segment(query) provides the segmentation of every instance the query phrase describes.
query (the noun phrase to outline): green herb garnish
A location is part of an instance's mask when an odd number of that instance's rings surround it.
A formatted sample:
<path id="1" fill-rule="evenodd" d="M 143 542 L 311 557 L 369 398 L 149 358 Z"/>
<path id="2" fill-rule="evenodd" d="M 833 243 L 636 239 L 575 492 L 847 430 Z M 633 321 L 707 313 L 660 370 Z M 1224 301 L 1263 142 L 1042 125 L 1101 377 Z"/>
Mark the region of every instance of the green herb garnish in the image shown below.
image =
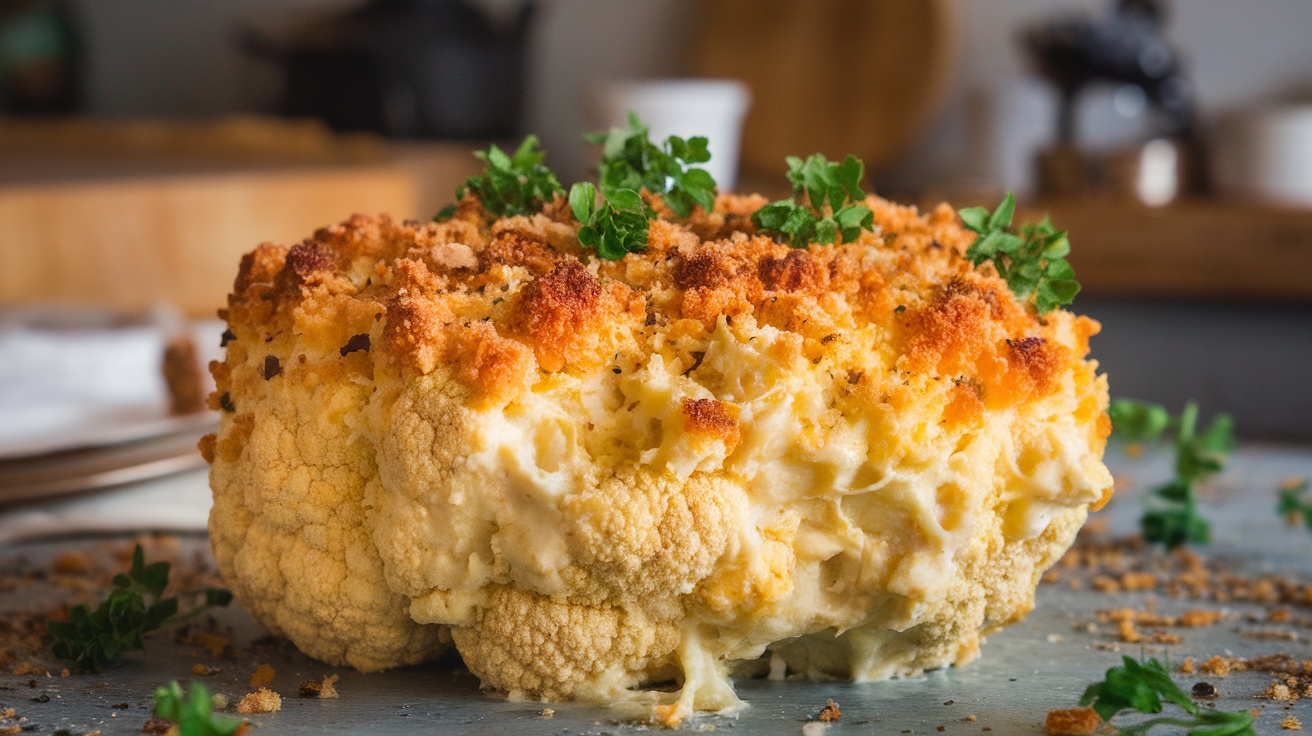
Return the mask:
<path id="1" fill-rule="evenodd" d="M 95 672 L 116 661 L 124 651 L 144 650 L 143 635 L 166 624 L 180 623 L 193 617 L 212 606 L 227 606 L 233 597 L 229 591 L 218 589 L 206 589 L 197 594 L 203 597 L 203 604 L 184 614 L 180 614 L 178 597 L 161 598 L 168 583 L 170 565 L 164 561 L 145 566 L 142 549 L 139 544 L 134 550 L 132 565 L 127 573 L 117 575 L 112 579 L 113 589 L 94 611 L 83 604 L 70 609 L 68 621 L 51 621 L 47 623 L 51 652 L 58 658 L 71 661 L 77 670 Z"/>
<path id="2" fill-rule="evenodd" d="M 1173 682 L 1165 667 L 1155 657 L 1142 664 L 1125 655 L 1123 666 L 1109 668 L 1104 681 L 1088 686 L 1078 703 L 1082 706 L 1090 706 L 1105 721 L 1109 721 L 1119 713 L 1128 710 L 1151 714 L 1163 712 L 1164 701 L 1180 706 L 1191 718 L 1169 717 L 1152 718 L 1136 724 L 1117 727 L 1117 733 L 1127 736 L 1147 734 L 1152 728 L 1161 725 L 1186 727 L 1188 736 L 1255 736 L 1252 715 L 1246 711 L 1228 712 L 1201 708 Z"/>
<path id="3" fill-rule="evenodd" d="M 1036 311 L 1041 315 L 1072 301 L 1081 288 L 1066 257 L 1071 249 L 1066 231 L 1057 231 L 1046 216 L 1041 223 L 1021 225 L 1019 234 L 1009 231 L 1015 211 L 1015 196 L 1010 191 L 992 213 L 982 207 L 967 208 L 958 212 L 963 224 L 979 235 L 965 254 L 976 266 L 990 260 L 1017 298 L 1025 300 L 1033 296 Z"/>
<path id="4" fill-rule="evenodd" d="M 1226 454 L 1234 448 L 1233 423 L 1228 414 L 1218 414 L 1206 430 L 1199 434 L 1197 427 L 1199 409 L 1195 402 L 1189 402 L 1178 417 L 1172 417 L 1163 407 L 1129 400 L 1114 400 L 1109 411 L 1114 430 L 1118 436 L 1130 441 L 1156 441 L 1168 430 L 1174 430 L 1175 469 L 1176 477 L 1171 481 L 1154 489 L 1146 500 L 1147 508 L 1141 522 L 1145 540 L 1175 547 L 1187 542 L 1206 543 L 1210 536 L 1210 525 L 1197 511 L 1195 488 L 1204 481 L 1222 470 L 1226 461 Z"/>
<path id="5" fill-rule="evenodd" d="M 690 165 L 708 162 L 711 158 L 707 138 L 699 136 L 686 139 L 671 135 L 661 146 L 650 141 L 648 128 L 635 113 L 629 112 L 627 127 L 616 127 L 607 132 L 584 135 L 585 142 L 603 145 L 603 158 L 598 168 L 600 192 L 609 200 L 614 192 L 629 190 L 637 193 L 644 189 L 662 198 L 667 206 L 680 218 L 687 218 L 697 204 L 707 210 L 713 209 L 717 190 L 716 182 L 706 170 Z"/>
<path id="6" fill-rule="evenodd" d="M 177 724 L 179 736 L 230 736 L 238 732 L 244 722 L 240 718 L 212 714 L 213 700 L 204 685 L 193 681 L 188 694 L 184 696 L 182 689 L 176 680 L 167 685 L 157 688 L 153 698 L 154 716 Z"/>
<path id="7" fill-rule="evenodd" d="M 865 195 L 860 186 L 864 171 L 864 163 L 850 154 L 840 163 L 827 161 L 823 155 L 815 154 L 804 160 L 788 156 L 788 177 L 793 186 L 794 198 L 771 202 L 753 214 L 753 222 L 763 231 L 782 236 L 791 247 L 804 248 L 812 243 L 829 244 L 839 241 L 846 243 L 855 241 L 863 230 L 872 230 L 873 213 L 864 203 Z"/>
<path id="8" fill-rule="evenodd" d="M 1312 497 L 1305 501 L 1301 496 L 1311 488 L 1308 480 L 1303 480 L 1286 484 L 1279 489 L 1279 499 L 1276 513 L 1289 520 L 1291 526 L 1297 523 L 1300 517 L 1308 529 L 1312 533 Z"/>
<path id="9" fill-rule="evenodd" d="M 487 211 L 497 217 L 525 215 L 541 211 L 543 206 L 564 190 L 554 173 L 542 164 L 546 154 L 539 149 L 537 136 L 529 135 L 523 141 L 513 155 L 509 155 L 493 144 L 485 151 L 478 151 L 473 154 L 487 164 L 483 174 L 469 177 L 456 191 L 457 200 L 471 190 L 477 195 Z M 456 211 L 453 205 L 438 213 L 436 220 L 448 219 Z"/>
<path id="10" fill-rule="evenodd" d="M 574 216 L 581 224 L 578 234 L 579 242 L 585 246 L 594 248 L 600 257 L 610 260 L 618 260 L 627 253 L 643 251 L 646 247 L 651 211 L 637 192 L 629 189 L 613 190 L 598 203 L 596 187 L 591 182 L 575 183 L 570 190 L 569 201 Z"/>

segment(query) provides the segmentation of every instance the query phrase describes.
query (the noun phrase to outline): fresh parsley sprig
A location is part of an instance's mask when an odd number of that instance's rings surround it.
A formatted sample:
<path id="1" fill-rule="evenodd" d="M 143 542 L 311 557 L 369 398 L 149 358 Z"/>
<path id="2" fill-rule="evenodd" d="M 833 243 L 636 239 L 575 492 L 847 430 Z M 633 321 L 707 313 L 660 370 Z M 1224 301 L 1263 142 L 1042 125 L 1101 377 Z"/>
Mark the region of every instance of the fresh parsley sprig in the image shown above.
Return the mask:
<path id="1" fill-rule="evenodd" d="M 168 583 L 170 565 L 164 561 L 145 566 L 142 548 L 137 544 L 129 571 L 115 576 L 112 581 L 113 589 L 94 611 L 84 604 L 70 609 L 68 621 L 48 621 L 47 626 L 51 651 L 56 657 L 72 662 L 76 670 L 97 672 L 116 661 L 125 651 L 144 650 L 143 635 L 168 623 L 180 623 L 197 615 L 211 606 L 227 606 L 233 597 L 228 590 L 208 588 L 198 593 L 204 600 L 198 607 L 184 614 L 179 614 L 179 598 L 162 598 Z"/>
<path id="2" fill-rule="evenodd" d="M 864 204 L 865 195 L 860 185 L 864 172 L 864 163 L 850 154 L 841 162 L 829 162 L 823 155 L 815 154 L 804 160 L 797 157 L 787 157 L 788 177 L 793 186 L 794 198 L 776 201 L 766 205 L 753 214 L 753 221 L 760 230 L 780 236 L 792 247 L 804 248 L 812 243 L 825 244 L 854 242 L 863 230 L 872 230 L 874 213 Z"/>
<path id="3" fill-rule="evenodd" d="M 613 190 L 598 203 L 596 187 L 591 182 L 575 183 L 570 190 L 569 201 L 572 212 L 581 225 L 577 235 L 581 244 L 595 249 L 599 257 L 617 261 L 627 253 L 643 251 L 646 247 L 650 219 L 653 213 L 636 191 L 629 189 Z"/>
<path id="4" fill-rule="evenodd" d="M 1057 231 L 1046 216 L 1039 224 L 1023 224 L 1018 234 L 1011 231 L 1016 203 L 1013 193 L 1009 192 L 993 212 L 981 207 L 966 208 L 958 212 L 963 224 L 978 236 L 965 255 L 977 266 L 990 260 L 1017 298 L 1025 300 L 1033 296 L 1036 311 L 1041 315 L 1072 301 L 1081 288 L 1066 257 L 1071 252 L 1067 231 Z"/>
<path id="5" fill-rule="evenodd" d="M 463 198 L 467 192 L 473 191 L 479 198 L 487 212 L 496 217 L 524 215 L 539 211 L 558 194 L 565 192 L 555 174 L 543 164 L 546 154 L 539 149 L 537 136 L 528 135 L 513 154 L 508 154 L 493 143 L 486 151 L 477 151 L 473 154 L 487 164 L 482 174 L 469 177 L 456 191 L 457 199 Z M 455 211 L 455 205 L 450 205 L 437 214 L 436 220 L 448 220 Z"/>
<path id="6" fill-rule="evenodd" d="M 1279 489 L 1279 499 L 1277 509 L 1277 513 L 1289 520 L 1291 527 L 1300 518 L 1311 533 L 1312 531 L 1312 497 L 1305 501 L 1302 497 L 1312 486 L 1307 479 L 1286 484 Z"/>
<path id="7" fill-rule="evenodd" d="M 232 736 L 242 730 L 243 720 L 230 716 L 212 714 L 213 701 L 205 686 L 198 682 L 192 682 L 188 693 L 184 696 L 182 689 L 177 681 L 172 681 L 169 685 L 156 688 L 153 700 L 154 716 L 176 724 L 178 736 Z"/>
<path id="8" fill-rule="evenodd" d="M 586 142 L 603 145 L 602 159 L 598 168 L 600 192 L 609 200 L 618 191 L 640 192 L 644 189 L 653 194 L 661 196 L 667 206 L 680 218 L 688 217 L 696 205 L 710 211 L 714 206 L 718 186 L 710 173 L 693 165 L 707 162 L 711 158 L 706 137 L 698 136 L 686 139 L 670 135 L 662 145 L 650 141 L 649 129 L 634 112 L 629 112 L 627 127 L 616 127 L 605 133 L 594 133 L 583 136 Z"/>
<path id="9" fill-rule="evenodd" d="M 1130 442 L 1157 441 L 1168 430 L 1174 430 L 1175 470 L 1176 478 L 1154 489 L 1149 496 L 1141 525 L 1146 540 L 1176 547 L 1186 542 L 1205 543 L 1210 539 L 1210 523 L 1198 513 L 1195 490 L 1203 482 L 1223 469 L 1228 452 L 1234 448 L 1233 422 L 1227 413 L 1218 414 L 1204 432 L 1198 430 L 1198 405 L 1190 401 L 1178 417 L 1172 417 L 1166 409 L 1160 406 L 1129 400 L 1114 400 L 1109 411 L 1115 433 Z"/>
<path id="10" fill-rule="evenodd" d="M 1104 681 L 1088 686 L 1078 703 L 1082 706 L 1089 706 L 1105 721 L 1109 721 L 1118 714 L 1127 710 L 1150 714 L 1161 713 L 1165 702 L 1180 706 L 1190 718 L 1160 717 L 1127 726 L 1118 726 L 1117 733 L 1127 736 L 1143 735 L 1158 725 L 1186 727 L 1188 736 L 1255 736 L 1252 715 L 1246 711 L 1228 712 L 1201 708 L 1175 684 L 1164 666 L 1155 658 L 1142 663 L 1124 655 L 1123 666 L 1108 669 Z"/>

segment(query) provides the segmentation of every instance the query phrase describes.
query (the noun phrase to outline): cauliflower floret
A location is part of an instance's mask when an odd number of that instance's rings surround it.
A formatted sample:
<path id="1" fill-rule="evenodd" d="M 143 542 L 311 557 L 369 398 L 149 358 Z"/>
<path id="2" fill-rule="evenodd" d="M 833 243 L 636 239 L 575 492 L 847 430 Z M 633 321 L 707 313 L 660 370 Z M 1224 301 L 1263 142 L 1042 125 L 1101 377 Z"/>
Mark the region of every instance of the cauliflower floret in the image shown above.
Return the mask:
<path id="1" fill-rule="evenodd" d="M 856 243 L 798 250 L 737 229 L 760 200 L 728 197 L 708 217 L 685 224 L 653 221 L 647 251 L 609 263 L 583 252 L 566 208 L 486 224 L 468 200 L 448 223 L 402 225 L 358 217 L 291 250 L 260 249 L 244 264 L 228 314 L 236 337 L 216 372 L 225 422 L 213 447 L 215 553 L 239 600 L 313 656 L 370 669 L 417 661 L 438 652 L 446 632 L 485 687 L 517 697 L 638 704 L 668 725 L 695 711 L 737 705 L 728 677 L 733 664 L 768 656 L 798 674 L 869 679 L 903 676 L 975 658 L 983 635 L 1028 613 L 1039 577 L 1068 547 L 1089 509 L 1107 501 L 1112 479 L 1100 459 L 1108 432 L 1106 380 L 1084 356 L 1098 324 L 1059 310 L 1039 318 L 1016 301 L 1000 278 L 963 258 L 970 239 L 949 208 L 925 215 L 870 197 L 877 228 Z"/>
<path id="2" fill-rule="evenodd" d="M 264 247 L 246 259 L 238 282 L 246 295 L 262 294 L 251 301 L 234 300 L 230 313 L 226 363 L 214 366 L 220 389 L 213 401 L 226 413 L 219 432 L 202 445 L 210 461 L 214 502 L 208 527 L 219 567 L 239 601 L 274 632 L 287 636 L 304 652 L 325 662 L 371 671 L 432 658 L 444 651 L 450 635 L 440 627 L 417 624 L 406 613 L 405 600 L 382 582 L 382 562 L 369 537 L 363 500 L 366 480 L 376 476 L 373 447 L 359 438 L 357 417 L 370 392 L 364 356 L 349 357 L 336 348 L 325 348 L 324 324 L 335 324 L 334 334 L 373 320 L 373 313 L 352 301 L 327 297 L 338 284 L 274 283 L 276 274 L 297 269 L 299 254 L 286 260 L 283 249 Z M 322 309 L 268 312 L 271 299 L 296 300 L 303 290 L 324 296 Z"/>

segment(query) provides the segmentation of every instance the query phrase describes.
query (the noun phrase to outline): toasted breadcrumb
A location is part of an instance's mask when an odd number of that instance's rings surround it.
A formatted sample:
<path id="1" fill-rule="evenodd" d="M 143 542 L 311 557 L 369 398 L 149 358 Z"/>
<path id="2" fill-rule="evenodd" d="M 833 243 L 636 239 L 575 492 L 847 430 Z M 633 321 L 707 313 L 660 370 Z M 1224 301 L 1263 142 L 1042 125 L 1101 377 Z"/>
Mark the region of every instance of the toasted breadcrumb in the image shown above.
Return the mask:
<path id="1" fill-rule="evenodd" d="M 334 685 L 339 676 L 335 674 L 326 675 L 320 680 L 307 680 L 301 683 L 298 695 L 303 698 L 331 699 L 340 697 Z"/>
<path id="2" fill-rule="evenodd" d="M 1280 725 L 1282 729 L 1289 730 L 1301 730 L 1302 726 L 1301 721 L 1295 716 L 1291 714 L 1281 721 Z"/>
<path id="3" fill-rule="evenodd" d="M 826 704 L 821 710 L 816 719 L 823 722 L 834 722 L 839 720 L 842 714 L 839 706 L 832 698 L 828 698 Z"/>
<path id="4" fill-rule="evenodd" d="M 1045 724 L 1046 731 L 1049 736 L 1089 736 L 1094 733 L 1103 721 L 1092 708 L 1055 709 L 1048 712 Z"/>
<path id="5" fill-rule="evenodd" d="M 277 712 L 281 709 L 282 700 L 280 694 L 261 686 L 253 692 L 246 694 L 237 705 L 235 711 L 240 714 L 265 714 Z"/>
<path id="6" fill-rule="evenodd" d="M 256 689 L 261 688 L 270 683 L 274 679 L 276 672 L 274 668 L 268 663 L 263 663 L 258 666 L 249 679 L 249 686 Z"/>
<path id="7" fill-rule="evenodd" d="M 1180 624 L 1185 627 L 1196 628 L 1210 626 L 1214 624 L 1220 619 L 1221 615 L 1219 611 L 1189 610 L 1181 614 L 1180 620 Z"/>
<path id="8" fill-rule="evenodd" d="M 1215 676 L 1222 677 L 1227 676 L 1231 671 L 1232 661 L 1218 655 L 1214 655 L 1206 660 L 1201 664 L 1201 669 L 1204 673 Z"/>
<path id="9" fill-rule="evenodd" d="M 190 637 L 190 641 L 205 648 L 214 656 L 221 656 L 230 644 L 230 642 L 228 638 L 203 631 L 194 631 Z"/>

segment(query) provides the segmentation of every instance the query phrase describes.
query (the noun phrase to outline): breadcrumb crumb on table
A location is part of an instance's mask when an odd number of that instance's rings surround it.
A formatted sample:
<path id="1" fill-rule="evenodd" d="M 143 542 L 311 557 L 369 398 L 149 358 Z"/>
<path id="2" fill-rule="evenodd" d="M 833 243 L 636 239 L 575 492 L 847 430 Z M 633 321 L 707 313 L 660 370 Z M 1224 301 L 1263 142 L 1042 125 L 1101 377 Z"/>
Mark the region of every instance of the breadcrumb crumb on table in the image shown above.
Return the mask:
<path id="1" fill-rule="evenodd" d="M 1045 726 L 1046 731 L 1049 736 L 1089 736 L 1094 733 L 1102 723 L 1102 719 L 1091 708 L 1054 709 L 1047 714 Z"/>
<path id="2" fill-rule="evenodd" d="M 1302 725 L 1300 720 L 1293 715 L 1288 715 L 1280 724 L 1281 728 L 1287 730 L 1302 730 Z"/>
<path id="3" fill-rule="evenodd" d="M 249 687 L 258 689 L 262 688 L 274 679 L 276 672 L 274 668 L 268 663 L 263 663 L 258 666 L 249 679 Z"/>
<path id="4" fill-rule="evenodd" d="M 280 694 L 261 686 L 256 691 L 246 694 L 237 705 L 235 710 L 239 714 L 247 715 L 252 714 L 264 714 L 278 712 L 281 708 L 282 700 Z"/>
<path id="5" fill-rule="evenodd" d="M 842 714 L 839 706 L 832 698 L 828 698 L 826 704 L 818 714 L 817 719 L 822 722 L 834 722 L 840 720 Z"/>
<path id="6" fill-rule="evenodd" d="M 321 680 L 307 680 L 301 683 L 298 693 L 301 698 L 334 699 L 340 697 L 334 685 L 340 676 L 334 674 L 324 676 Z"/>

